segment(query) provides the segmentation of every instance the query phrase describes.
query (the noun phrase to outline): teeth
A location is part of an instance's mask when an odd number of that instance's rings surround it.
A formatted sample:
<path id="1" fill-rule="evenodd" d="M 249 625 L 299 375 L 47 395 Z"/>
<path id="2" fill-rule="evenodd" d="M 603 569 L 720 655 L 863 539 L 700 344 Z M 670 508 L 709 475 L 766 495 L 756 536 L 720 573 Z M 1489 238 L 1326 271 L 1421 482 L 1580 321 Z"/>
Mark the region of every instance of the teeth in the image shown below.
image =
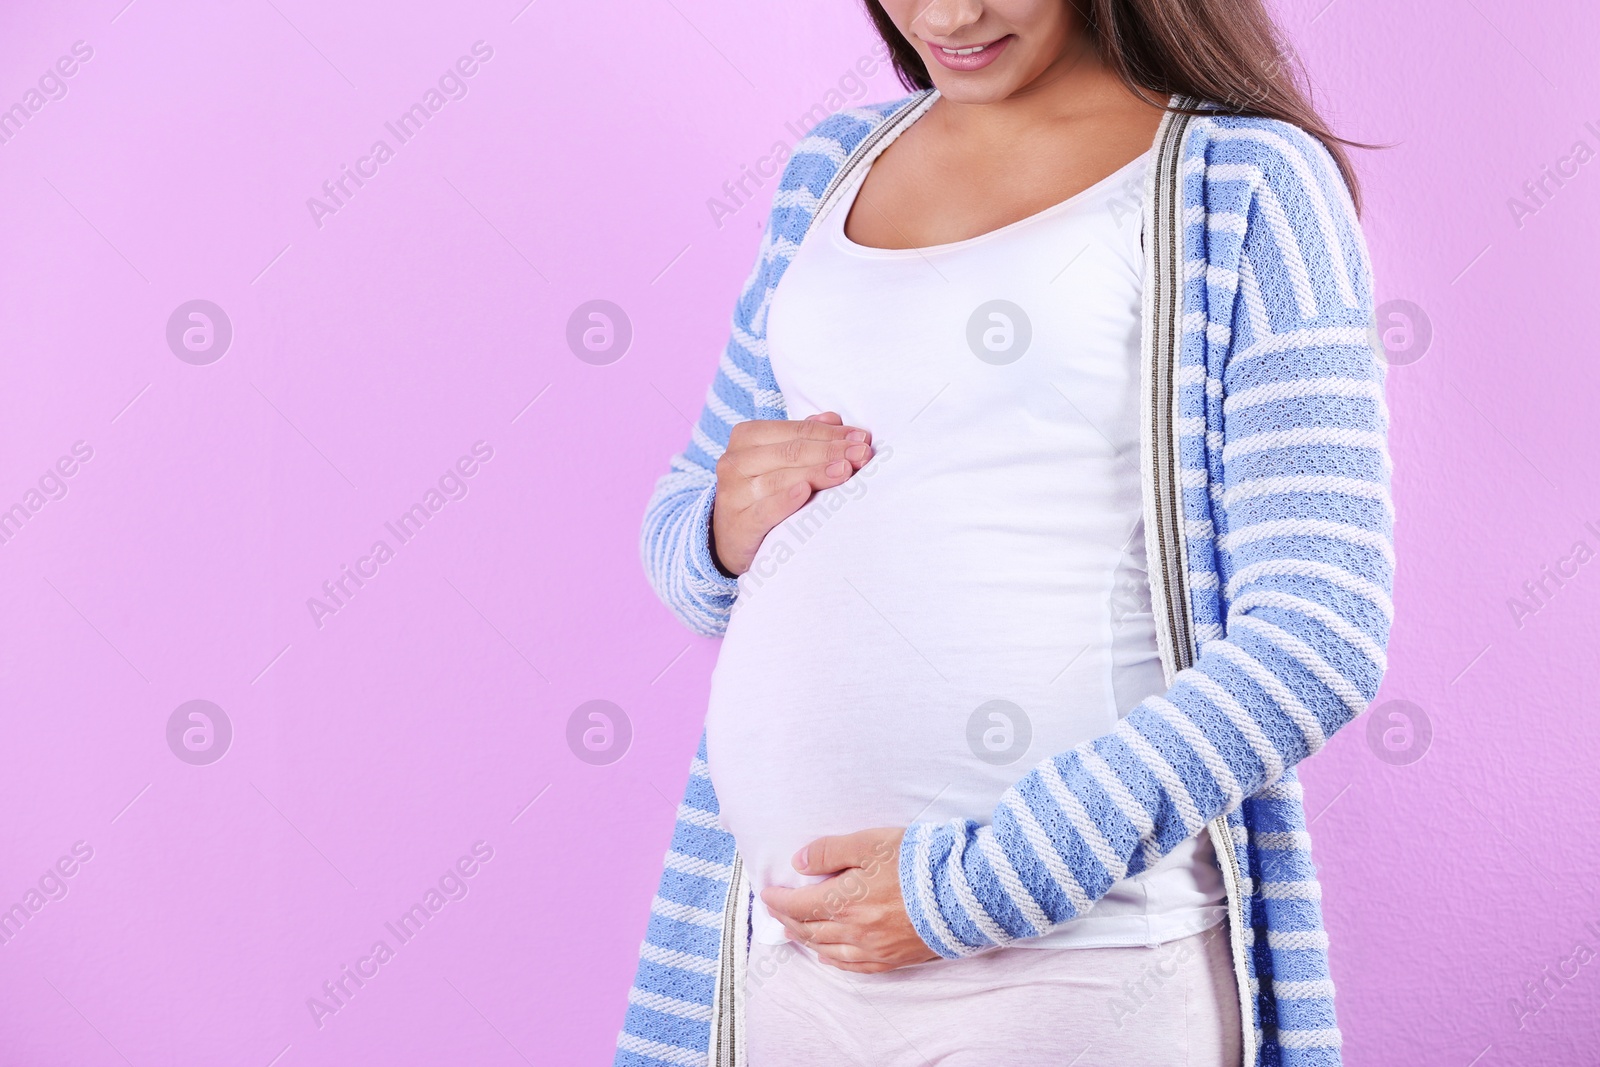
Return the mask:
<path id="1" fill-rule="evenodd" d="M 953 49 L 941 46 L 941 50 L 946 54 L 956 56 L 963 56 L 975 54 L 985 49 L 988 45 L 979 45 L 961 49 Z"/>

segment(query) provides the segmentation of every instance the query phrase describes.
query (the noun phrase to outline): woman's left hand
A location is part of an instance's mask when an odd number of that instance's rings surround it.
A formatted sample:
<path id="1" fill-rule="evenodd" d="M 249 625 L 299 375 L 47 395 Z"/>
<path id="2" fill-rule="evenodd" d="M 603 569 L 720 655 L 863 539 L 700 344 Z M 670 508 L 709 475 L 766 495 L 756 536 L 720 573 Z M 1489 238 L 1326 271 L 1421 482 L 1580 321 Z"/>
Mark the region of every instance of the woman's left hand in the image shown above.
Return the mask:
<path id="1" fill-rule="evenodd" d="M 920 938 L 906 911 L 899 883 L 899 851 L 904 828 L 879 828 L 846 835 L 816 839 L 797 853 L 792 866 L 802 874 L 834 876 L 818 884 L 797 888 L 768 887 L 760 895 L 768 910 L 785 925 L 792 939 L 810 946 L 826 964 L 857 973 L 877 973 L 938 958 Z"/>

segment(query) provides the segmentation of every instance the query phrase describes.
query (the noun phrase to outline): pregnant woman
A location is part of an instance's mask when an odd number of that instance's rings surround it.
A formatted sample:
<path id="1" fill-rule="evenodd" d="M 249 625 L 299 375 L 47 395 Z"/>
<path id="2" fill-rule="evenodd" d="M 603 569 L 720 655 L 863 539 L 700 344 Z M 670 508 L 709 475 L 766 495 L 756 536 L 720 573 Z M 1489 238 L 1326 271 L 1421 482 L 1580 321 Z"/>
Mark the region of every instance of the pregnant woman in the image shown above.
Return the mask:
<path id="1" fill-rule="evenodd" d="M 1344 149 L 1306 102 L 1259 0 L 884 0 L 867 4 L 911 97 L 832 115 L 794 148 L 703 415 L 648 505 L 642 546 L 650 579 L 666 603 L 697 632 L 723 636 L 706 726 L 652 913 L 615 1063 L 633 1065 L 1329 1065 L 1341 1060 L 1326 943 L 1296 765 L 1368 706 L 1385 668 L 1393 558 L 1382 363 L 1375 358 L 1371 276 Z"/>

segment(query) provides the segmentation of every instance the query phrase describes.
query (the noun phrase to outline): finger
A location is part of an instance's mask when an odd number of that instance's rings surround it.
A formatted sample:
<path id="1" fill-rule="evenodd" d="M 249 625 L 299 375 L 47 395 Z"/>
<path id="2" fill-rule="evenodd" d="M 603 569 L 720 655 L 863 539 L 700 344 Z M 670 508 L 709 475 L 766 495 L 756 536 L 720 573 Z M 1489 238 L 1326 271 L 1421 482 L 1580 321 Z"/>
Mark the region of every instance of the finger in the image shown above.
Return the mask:
<path id="1" fill-rule="evenodd" d="M 812 948 L 819 959 L 826 963 L 834 965 L 856 965 L 881 964 L 883 961 L 877 959 L 870 953 L 853 944 L 847 943 L 829 943 L 827 944 L 812 944 Z"/>
<path id="2" fill-rule="evenodd" d="M 762 891 L 762 901 L 776 917 L 800 923 L 835 919 L 844 905 L 860 899 L 860 886 L 843 883 L 839 876 L 817 884 L 796 888 L 770 887 Z"/>
<path id="3" fill-rule="evenodd" d="M 850 927 L 842 923 L 825 920 L 800 922 L 783 915 L 776 915 L 795 941 L 810 944 L 830 944 L 850 942 L 854 941 L 856 932 Z"/>
<path id="4" fill-rule="evenodd" d="M 823 467 L 799 468 L 782 468 L 749 478 L 745 487 L 735 493 L 736 507 L 749 513 L 748 518 L 761 529 L 769 530 L 799 510 L 813 494 L 841 485 L 855 473 L 849 461 L 841 460 Z"/>
<path id="5" fill-rule="evenodd" d="M 748 477 L 756 477 L 776 470 L 796 468 L 817 471 L 842 461 L 849 464 L 849 468 L 840 468 L 840 472 L 847 475 L 862 466 L 872 457 L 872 447 L 866 443 L 841 439 L 817 441 L 798 438 L 788 439 L 750 447 L 740 452 L 737 457 L 738 470 Z"/>
<path id="6" fill-rule="evenodd" d="M 763 476 L 749 485 L 749 493 L 753 498 L 742 510 L 747 511 L 750 524 L 761 530 L 771 530 L 799 510 L 814 492 L 812 480 L 800 471 L 785 471 Z M 849 475 L 839 476 L 841 484 Z"/>
<path id="7" fill-rule="evenodd" d="M 760 894 L 761 900 L 771 914 L 786 924 L 806 921 L 811 916 L 805 915 L 805 908 L 816 903 L 802 896 L 802 890 L 773 886 L 762 890 Z"/>
<path id="8" fill-rule="evenodd" d="M 816 839 L 795 854 L 792 864 L 797 872 L 815 875 L 834 873 L 848 868 L 865 866 L 868 861 L 883 855 L 886 835 L 895 832 L 882 829 L 871 829 L 847 835 L 829 836 Z"/>
<path id="9" fill-rule="evenodd" d="M 788 916 L 769 909 L 769 913 L 779 920 L 791 940 L 801 943 L 809 943 L 813 940 L 806 928 L 806 924 L 797 922 Z"/>
<path id="10" fill-rule="evenodd" d="M 791 428 L 796 435 L 809 440 L 826 440 L 840 438 L 858 441 L 870 441 L 870 432 L 862 428 L 843 424 L 841 417 L 835 412 L 823 412 L 816 418 L 781 424 Z"/>
<path id="11" fill-rule="evenodd" d="M 863 428 L 847 425 L 824 418 L 811 418 L 797 421 L 757 419 L 736 423 L 730 438 L 730 447 L 751 447 L 794 439 L 821 441 L 840 439 L 870 442 L 871 433 Z M 836 418 L 834 413 L 822 413 Z"/>

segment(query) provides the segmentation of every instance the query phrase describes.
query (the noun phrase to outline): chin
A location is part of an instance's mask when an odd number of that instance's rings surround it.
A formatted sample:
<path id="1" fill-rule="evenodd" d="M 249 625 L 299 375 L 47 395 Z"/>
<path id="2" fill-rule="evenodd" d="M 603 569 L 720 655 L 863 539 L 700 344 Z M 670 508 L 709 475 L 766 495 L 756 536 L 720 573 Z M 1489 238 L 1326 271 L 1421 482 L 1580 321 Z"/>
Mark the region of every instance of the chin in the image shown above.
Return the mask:
<path id="1" fill-rule="evenodd" d="M 1015 79 L 998 70 L 967 73 L 950 71 L 936 67 L 930 70 L 930 77 L 941 96 L 955 103 L 968 104 L 982 104 L 998 102 L 1006 99 L 1015 93 L 1019 87 Z"/>

